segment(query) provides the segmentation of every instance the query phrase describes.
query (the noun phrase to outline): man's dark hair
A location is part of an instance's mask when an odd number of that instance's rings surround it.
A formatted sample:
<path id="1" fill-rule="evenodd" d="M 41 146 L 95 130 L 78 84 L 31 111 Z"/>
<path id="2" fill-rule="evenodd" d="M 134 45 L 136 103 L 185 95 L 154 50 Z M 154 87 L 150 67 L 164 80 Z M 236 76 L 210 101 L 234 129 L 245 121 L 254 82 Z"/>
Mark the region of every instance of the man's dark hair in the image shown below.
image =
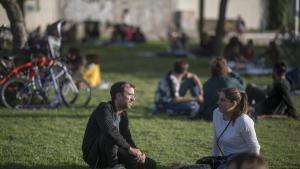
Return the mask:
<path id="1" fill-rule="evenodd" d="M 123 93 L 126 87 L 129 87 L 134 88 L 136 87 L 132 84 L 128 82 L 124 81 L 120 81 L 115 83 L 111 86 L 110 93 L 112 101 L 114 101 L 116 97 L 116 94 L 119 93 Z"/>
<path id="2" fill-rule="evenodd" d="M 228 69 L 227 60 L 225 58 L 221 57 L 218 57 L 214 59 L 211 66 L 211 70 L 212 76 L 227 76 L 229 72 L 228 73 Z"/>
<path id="3" fill-rule="evenodd" d="M 282 61 L 280 61 L 276 63 L 275 64 L 273 68 L 273 70 L 274 70 L 276 74 L 281 75 L 285 74 L 286 72 L 287 67 L 285 63 Z"/>
<path id="4" fill-rule="evenodd" d="M 186 67 L 185 66 L 189 63 L 185 60 L 177 60 L 174 65 L 174 72 L 177 73 L 181 74 L 182 73 L 186 70 Z"/>

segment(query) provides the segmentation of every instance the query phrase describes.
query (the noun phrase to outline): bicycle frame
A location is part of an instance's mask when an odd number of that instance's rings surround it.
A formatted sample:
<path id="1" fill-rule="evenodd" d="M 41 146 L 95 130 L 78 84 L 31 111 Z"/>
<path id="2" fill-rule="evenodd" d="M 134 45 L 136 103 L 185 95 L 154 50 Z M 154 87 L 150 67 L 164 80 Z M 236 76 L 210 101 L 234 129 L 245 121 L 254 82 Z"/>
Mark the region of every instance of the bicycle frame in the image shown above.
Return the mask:
<path id="1" fill-rule="evenodd" d="M 49 65 L 50 71 L 50 75 L 41 78 L 39 70 L 36 71 L 36 75 L 29 81 L 26 83 L 23 89 L 17 92 L 17 96 L 21 97 L 24 93 L 28 92 L 30 94 L 37 95 L 42 94 L 39 92 L 46 93 L 49 88 L 49 86 L 54 86 L 55 92 L 55 99 L 51 100 L 49 104 L 35 104 L 23 105 L 17 108 L 55 108 L 60 104 L 64 104 L 62 100 L 62 98 L 59 84 L 60 80 L 67 80 L 72 83 L 70 83 L 71 90 L 75 91 L 75 93 L 79 93 L 79 91 L 70 74 L 65 64 L 61 63 L 62 62 L 53 60 L 49 60 L 50 66 Z M 54 68 L 52 67 L 57 66 L 60 68 L 59 72 L 55 72 Z M 49 82 L 51 83 L 46 83 Z"/>
<path id="2" fill-rule="evenodd" d="M 2 85 L 9 79 L 14 76 L 17 76 L 15 77 L 20 78 L 20 73 L 24 71 L 25 70 L 33 68 L 34 65 L 44 66 L 46 63 L 46 56 L 42 55 L 41 58 L 41 59 L 36 58 L 31 61 L 25 63 L 18 66 L 14 67 L 11 71 L 4 75 L 4 77 L 0 79 L 0 85 Z M 30 73 L 29 77 L 32 78 L 34 76 L 34 72 L 31 70 L 30 69 Z"/>
<path id="3" fill-rule="evenodd" d="M 50 73 L 46 77 L 42 77 L 42 75 L 39 71 L 39 66 L 36 66 L 36 71 L 24 85 L 24 89 L 18 90 L 18 96 L 22 97 L 22 94 L 28 92 L 27 95 L 31 98 L 34 96 L 42 96 L 44 101 L 45 99 L 48 103 L 48 96 L 45 95 L 49 92 L 45 90 L 51 89 L 55 90 L 55 99 L 51 100 L 50 104 L 36 105 L 38 104 L 30 105 L 25 105 L 21 107 L 28 108 L 51 107 L 49 108 L 57 107 L 59 103 L 68 106 L 65 99 L 67 97 L 76 100 L 78 95 L 80 94 L 80 90 L 76 85 L 65 63 L 64 63 L 58 59 L 61 58 L 61 39 L 62 41 L 61 32 L 61 28 L 63 21 L 59 21 L 51 25 L 50 24 L 47 35 L 48 48 L 46 56 L 50 59 L 46 61 L 48 66 L 49 65 L 48 69 Z M 55 67 L 59 69 L 55 71 Z M 30 88 L 31 85 L 34 88 Z M 60 90 L 63 89 L 63 91 Z"/>
<path id="4" fill-rule="evenodd" d="M 58 86 L 58 82 L 55 80 L 57 80 L 64 75 L 65 75 L 65 79 L 69 80 L 71 82 L 71 86 L 73 90 L 77 93 L 79 92 L 78 88 L 76 86 L 70 73 L 69 72 L 69 71 L 66 65 L 63 63 L 59 61 L 56 61 L 56 63 L 59 67 L 63 68 L 59 73 L 55 75 L 55 74 L 52 69 L 50 71 L 52 70 L 52 73 L 53 77 L 52 77 L 54 80 L 57 86 Z"/>

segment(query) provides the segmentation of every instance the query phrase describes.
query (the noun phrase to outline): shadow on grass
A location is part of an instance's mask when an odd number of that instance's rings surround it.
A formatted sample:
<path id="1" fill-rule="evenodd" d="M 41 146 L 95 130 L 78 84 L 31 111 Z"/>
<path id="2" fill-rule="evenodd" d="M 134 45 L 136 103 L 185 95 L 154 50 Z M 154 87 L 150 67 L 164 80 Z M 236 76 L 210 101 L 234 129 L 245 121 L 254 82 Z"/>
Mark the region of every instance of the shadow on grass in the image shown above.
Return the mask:
<path id="1" fill-rule="evenodd" d="M 40 165 L 30 166 L 22 164 L 14 163 L 8 163 L 6 164 L 0 164 L 0 168 L 7 169 L 90 169 L 86 166 L 82 166 L 73 164 L 55 165 Z M 169 167 L 157 165 L 157 169 L 167 169 L 171 167 Z"/>

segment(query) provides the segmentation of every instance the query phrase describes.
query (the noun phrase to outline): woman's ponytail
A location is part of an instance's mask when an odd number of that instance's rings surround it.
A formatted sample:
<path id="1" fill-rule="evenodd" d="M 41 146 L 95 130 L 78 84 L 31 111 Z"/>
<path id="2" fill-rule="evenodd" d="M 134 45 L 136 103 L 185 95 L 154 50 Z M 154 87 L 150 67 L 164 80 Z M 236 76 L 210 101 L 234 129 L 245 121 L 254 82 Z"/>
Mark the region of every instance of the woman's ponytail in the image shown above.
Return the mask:
<path id="1" fill-rule="evenodd" d="M 240 100 L 239 106 L 241 114 L 248 114 L 248 98 L 246 92 L 240 92 L 241 96 L 241 102 Z"/>
<path id="2" fill-rule="evenodd" d="M 232 116 L 231 119 L 234 125 L 235 120 L 240 116 L 243 114 L 248 114 L 248 101 L 247 94 L 243 91 L 241 91 L 237 88 L 225 88 L 221 91 L 224 92 L 226 98 L 227 98 L 232 101 L 235 101 L 237 104 L 235 108 Z"/>

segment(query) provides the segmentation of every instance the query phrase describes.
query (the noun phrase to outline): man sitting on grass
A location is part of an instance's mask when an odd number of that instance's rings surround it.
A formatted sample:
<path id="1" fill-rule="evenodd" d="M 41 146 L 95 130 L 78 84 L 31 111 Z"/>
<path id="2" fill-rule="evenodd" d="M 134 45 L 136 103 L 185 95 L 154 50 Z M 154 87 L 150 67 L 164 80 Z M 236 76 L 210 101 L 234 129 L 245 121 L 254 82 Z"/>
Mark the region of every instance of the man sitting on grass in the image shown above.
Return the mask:
<path id="1" fill-rule="evenodd" d="M 291 89 L 290 85 L 285 76 L 286 71 L 287 67 L 285 63 L 281 61 L 275 64 L 273 68 L 273 84 L 270 91 L 266 93 L 265 91 L 259 89 L 259 88 L 252 86 L 248 86 L 247 88 L 247 92 L 249 96 L 251 96 L 257 104 L 255 106 L 255 114 L 257 118 L 278 117 L 282 117 L 287 116 L 292 118 L 299 119 L 299 117 L 296 113 L 296 109 L 292 100 L 290 93 L 289 93 Z M 257 99 L 258 100 L 255 100 L 256 96 L 252 96 L 255 92 L 257 96 L 259 94 L 265 97 L 262 101 Z"/>
<path id="2" fill-rule="evenodd" d="M 167 73 L 167 75 L 160 80 L 156 93 L 155 100 L 155 105 L 157 110 L 161 111 L 165 111 L 170 114 L 174 115 L 175 114 L 184 114 L 190 116 L 190 115 L 199 111 L 200 103 L 204 102 L 203 101 L 203 97 L 202 84 L 199 77 L 195 74 L 188 71 L 189 64 L 184 60 L 177 60 L 174 65 L 174 70 Z M 189 89 L 191 96 L 184 96 Z"/>
<path id="3" fill-rule="evenodd" d="M 126 109 L 131 108 L 135 100 L 134 91 L 135 86 L 127 82 L 118 82 L 113 84 L 110 90 L 111 97 L 111 101 L 107 102 L 102 102 L 90 116 L 84 135 L 82 147 L 83 154 L 83 158 L 91 169 L 102 168 L 124 169 L 123 165 L 129 169 L 141 168 L 150 169 L 156 169 L 156 162 L 148 157 L 137 148 L 131 136 Z"/>

